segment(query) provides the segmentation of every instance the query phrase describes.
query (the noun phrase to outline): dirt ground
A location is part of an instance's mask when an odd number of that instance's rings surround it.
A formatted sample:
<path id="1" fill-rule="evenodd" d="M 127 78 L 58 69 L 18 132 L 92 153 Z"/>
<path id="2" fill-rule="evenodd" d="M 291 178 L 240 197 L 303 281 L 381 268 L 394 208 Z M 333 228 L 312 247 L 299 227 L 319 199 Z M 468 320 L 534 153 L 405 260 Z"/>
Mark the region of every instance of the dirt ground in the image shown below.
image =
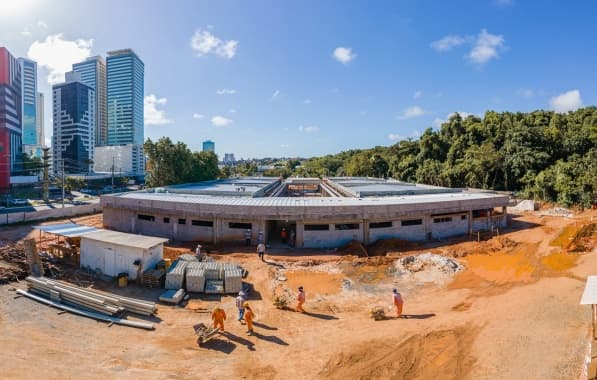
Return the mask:
<path id="1" fill-rule="evenodd" d="M 219 379 L 223 378 L 262 379 L 565 379 L 586 377 L 586 362 L 590 345 L 590 308 L 579 304 L 586 276 L 597 273 L 594 227 L 587 238 L 586 227 L 597 212 L 587 211 L 570 218 L 529 213 L 514 217 L 512 227 L 495 237 L 479 242 L 464 239 L 432 244 L 381 244 L 368 250 L 382 249 L 387 256 L 364 258 L 361 248 L 323 252 L 275 250 L 266 255 L 266 263 L 257 260 L 256 254 L 242 247 L 206 247 L 217 260 L 240 262 L 249 272 L 247 280 L 255 289 L 249 301 L 257 315 L 254 336 L 247 336 L 245 326 L 237 322 L 233 296 L 193 298 L 186 306 L 159 306 L 155 332 L 105 324 L 64 313 L 24 298 L 15 299 L 14 287 L 25 288 L 21 282 L 0 286 L 0 373 L 2 378 L 72 378 Z M 220 304 L 227 312 L 226 333 L 199 348 L 191 325 L 209 321 L 209 315 L 198 311 Z M 298 285 L 303 285 L 307 293 L 306 314 L 277 309 L 271 305 L 275 296 L 293 296 Z M 154 301 L 161 292 L 131 285 L 122 290 L 109 285 L 108 290 Z M 32 233 L 29 225 L 0 230 L 1 239 L 19 240 Z M 405 301 L 403 318 L 394 318 L 391 288 L 399 287 Z M 369 310 L 376 305 L 384 308 L 389 318 L 380 322 L 370 318 Z M 89 216 L 75 221 L 101 226 L 101 216 Z M 169 256 L 187 252 L 189 245 L 169 249 Z"/>

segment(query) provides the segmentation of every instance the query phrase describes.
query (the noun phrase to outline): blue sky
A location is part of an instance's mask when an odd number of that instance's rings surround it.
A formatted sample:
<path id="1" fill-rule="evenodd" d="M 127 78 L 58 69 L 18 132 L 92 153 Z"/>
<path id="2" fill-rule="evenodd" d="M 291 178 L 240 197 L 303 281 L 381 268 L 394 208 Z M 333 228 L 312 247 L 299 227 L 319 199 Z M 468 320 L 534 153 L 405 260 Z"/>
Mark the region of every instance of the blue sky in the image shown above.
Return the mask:
<path id="1" fill-rule="evenodd" d="M 312 156 L 393 143 L 402 138 L 415 137 L 427 127 L 435 127 L 454 111 L 481 115 L 487 110 L 531 111 L 537 109 L 553 109 L 561 112 L 596 103 L 596 53 L 593 48 L 597 32 L 595 17 L 597 3 L 584 1 L 467 0 L 463 1 L 149 1 L 20 0 L 3 3 L 0 15 L 0 46 L 6 46 L 14 55 L 35 58 L 39 63 L 39 89 L 46 94 L 46 137 L 51 136 L 51 81 L 60 80 L 71 63 L 91 55 L 128 47 L 134 49 L 145 63 L 146 127 L 144 136 L 156 139 L 165 135 L 199 150 L 204 139 L 214 139 L 219 156 L 232 151 L 237 157 Z"/>

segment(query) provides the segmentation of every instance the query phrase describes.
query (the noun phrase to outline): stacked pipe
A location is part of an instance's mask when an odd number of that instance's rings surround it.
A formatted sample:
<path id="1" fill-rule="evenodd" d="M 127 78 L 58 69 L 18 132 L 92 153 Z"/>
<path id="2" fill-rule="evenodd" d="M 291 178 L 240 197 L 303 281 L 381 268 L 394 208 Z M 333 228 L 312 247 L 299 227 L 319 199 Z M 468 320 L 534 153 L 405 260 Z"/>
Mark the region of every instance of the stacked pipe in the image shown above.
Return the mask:
<path id="1" fill-rule="evenodd" d="M 154 314 L 157 310 L 155 303 L 124 297 L 93 289 L 79 287 L 66 282 L 53 280 L 43 277 L 32 277 L 30 276 L 25 279 L 28 283 L 29 291 L 51 300 L 60 302 L 75 307 L 84 308 L 108 315 L 118 315 L 126 311 L 148 316 Z"/>

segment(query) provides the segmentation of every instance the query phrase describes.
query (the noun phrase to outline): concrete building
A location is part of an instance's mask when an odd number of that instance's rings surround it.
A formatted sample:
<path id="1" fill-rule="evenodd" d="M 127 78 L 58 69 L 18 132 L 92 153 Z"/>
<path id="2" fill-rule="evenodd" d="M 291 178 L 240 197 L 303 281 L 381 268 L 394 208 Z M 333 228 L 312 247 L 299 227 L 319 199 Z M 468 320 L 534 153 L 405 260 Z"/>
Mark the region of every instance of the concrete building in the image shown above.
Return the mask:
<path id="1" fill-rule="evenodd" d="M 4 47 L 0 47 L 0 192 L 6 191 L 10 185 L 10 173 L 15 170 L 18 158 L 22 151 L 22 100 L 21 95 L 22 87 L 21 80 L 22 82 L 21 66 L 15 57 Z"/>
<path id="2" fill-rule="evenodd" d="M 80 254 L 80 267 L 89 268 L 95 271 L 99 269 L 103 274 L 113 277 L 126 272 L 130 280 L 135 280 L 139 274 L 146 269 L 154 267 L 163 257 L 163 244 L 167 239 L 138 235 L 106 230 L 98 230 L 80 235 L 81 239 Z"/>
<path id="3" fill-rule="evenodd" d="M 120 145 L 129 144 L 142 145 L 144 141 L 144 64 L 132 49 L 124 49 L 109 52 L 106 60 L 107 82 L 107 145 Z"/>
<path id="4" fill-rule="evenodd" d="M 38 133 L 37 129 L 38 125 L 37 120 L 39 116 L 37 104 L 37 62 L 24 58 L 19 58 L 18 60 L 21 67 L 22 76 L 21 91 L 22 113 L 22 137 L 23 151 L 28 154 L 38 153 L 41 155 L 41 142 L 38 138 Z"/>
<path id="5" fill-rule="evenodd" d="M 233 153 L 225 153 L 224 156 L 223 161 L 224 165 L 229 166 L 234 166 L 236 161 Z"/>
<path id="6" fill-rule="evenodd" d="M 445 238 L 504 227 L 507 222 L 507 204 L 510 197 L 489 192 L 475 192 L 404 183 L 396 181 L 359 178 L 333 178 L 321 180 L 316 178 L 296 178 L 285 180 L 261 177 L 232 179 L 166 187 L 158 191 L 143 191 L 101 196 L 105 227 L 116 230 L 164 237 L 182 241 L 209 241 L 215 243 L 226 241 L 242 242 L 246 230 L 250 228 L 254 242 L 261 231 L 269 244 L 279 242 L 282 227 L 291 232 L 296 246 L 314 248 L 338 247 L 354 239 L 368 244 L 381 239 L 396 238 L 416 241 Z"/>
<path id="7" fill-rule="evenodd" d="M 207 152 L 214 152 L 215 154 L 215 143 L 211 140 L 204 140 L 202 144 L 202 151 Z"/>
<path id="8" fill-rule="evenodd" d="M 117 146 L 104 146 L 95 148 L 94 169 L 95 172 L 109 172 L 113 171 L 128 176 L 142 176 L 145 172 L 145 156 L 141 145 L 126 144 Z"/>
<path id="9" fill-rule="evenodd" d="M 106 62 L 100 55 L 87 58 L 85 61 L 72 64 L 72 70 L 81 75 L 81 82 L 93 88 L 95 92 L 96 123 L 95 128 L 96 133 L 95 140 L 95 146 L 102 146 L 107 145 L 108 126 L 107 117 L 107 91 Z"/>
<path id="10" fill-rule="evenodd" d="M 89 86 L 80 82 L 80 76 L 77 72 L 66 73 L 66 82 L 53 86 L 53 126 L 52 149 L 52 167 L 55 175 L 61 174 L 64 166 L 64 173 L 73 174 L 90 173 L 94 157 L 95 127 L 95 91 Z"/>
<path id="11" fill-rule="evenodd" d="M 36 107 L 38 116 L 36 120 L 37 139 L 39 143 L 42 147 L 46 146 L 45 139 L 45 133 L 44 112 L 45 108 L 44 103 L 45 98 L 43 93 L 38 92 L 36 96 Z"/>

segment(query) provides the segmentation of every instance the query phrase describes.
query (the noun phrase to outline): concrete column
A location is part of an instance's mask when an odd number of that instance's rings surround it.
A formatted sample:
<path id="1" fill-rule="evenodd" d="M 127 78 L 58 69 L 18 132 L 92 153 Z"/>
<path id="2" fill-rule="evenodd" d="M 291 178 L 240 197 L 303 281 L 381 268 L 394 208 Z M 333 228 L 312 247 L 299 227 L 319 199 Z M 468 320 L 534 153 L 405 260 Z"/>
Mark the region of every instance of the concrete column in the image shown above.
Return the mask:
<path id="1" fill-rule="evenodd" d="M 171 219 L 170 219 L 173 224 L 173 234 L 175 239 L 178 239 L 178 218 L 171 217 Z"/>
<path id="2" fill-rule="evenodd" d="M 213 244 L 217 244 L 218 240 L 219 233 L 220 229 L 220 224 L 221 222 L 217 217 L 213 219 Z"/>
<path id="3" fill-rule="evenodd" d="M 430 240 L 433 238 L 432 233 L 432 225 L 431 227 L 432 220 L 432 216 L 428 215 L 427 215 L 423 217 L 423 219 L 425 234 L 426 239 Z"/>
<path id="4" fill-rule="evenodd" d="M 507 206 L 503 206 L 502 208 L 503 214 L 503 219 L 504 217 L 503 224 L 503 228 L 508 227 L 508 221 Z"/>
<path id="5" fill-rule="evenodd" d="M 472 210 L 468 210 L 470 211 L 467 211 L 468 229 L 468 233 L 469 235 L 472 234 L 473 230 L 473 219 Z"/>
<path id="6" fill-rule="evenodd" d="M 131 218 L 131 231 L 132 233 L 136 233 L 136 215 L 133 215 Z"/>
<path id="7" fill-rule="evenodd" d="M 301 221 L 296 221 L 296 247 L 301 248 L 304 246 L 304 223 Z"/>
<path id="8" fill-rule="evenodd" d="M 368 220 L 364 219 L 362 222 L 363 235 L 362 240 L 365 245 L 369 244 L 370 239 L 369 222 Z"/>

